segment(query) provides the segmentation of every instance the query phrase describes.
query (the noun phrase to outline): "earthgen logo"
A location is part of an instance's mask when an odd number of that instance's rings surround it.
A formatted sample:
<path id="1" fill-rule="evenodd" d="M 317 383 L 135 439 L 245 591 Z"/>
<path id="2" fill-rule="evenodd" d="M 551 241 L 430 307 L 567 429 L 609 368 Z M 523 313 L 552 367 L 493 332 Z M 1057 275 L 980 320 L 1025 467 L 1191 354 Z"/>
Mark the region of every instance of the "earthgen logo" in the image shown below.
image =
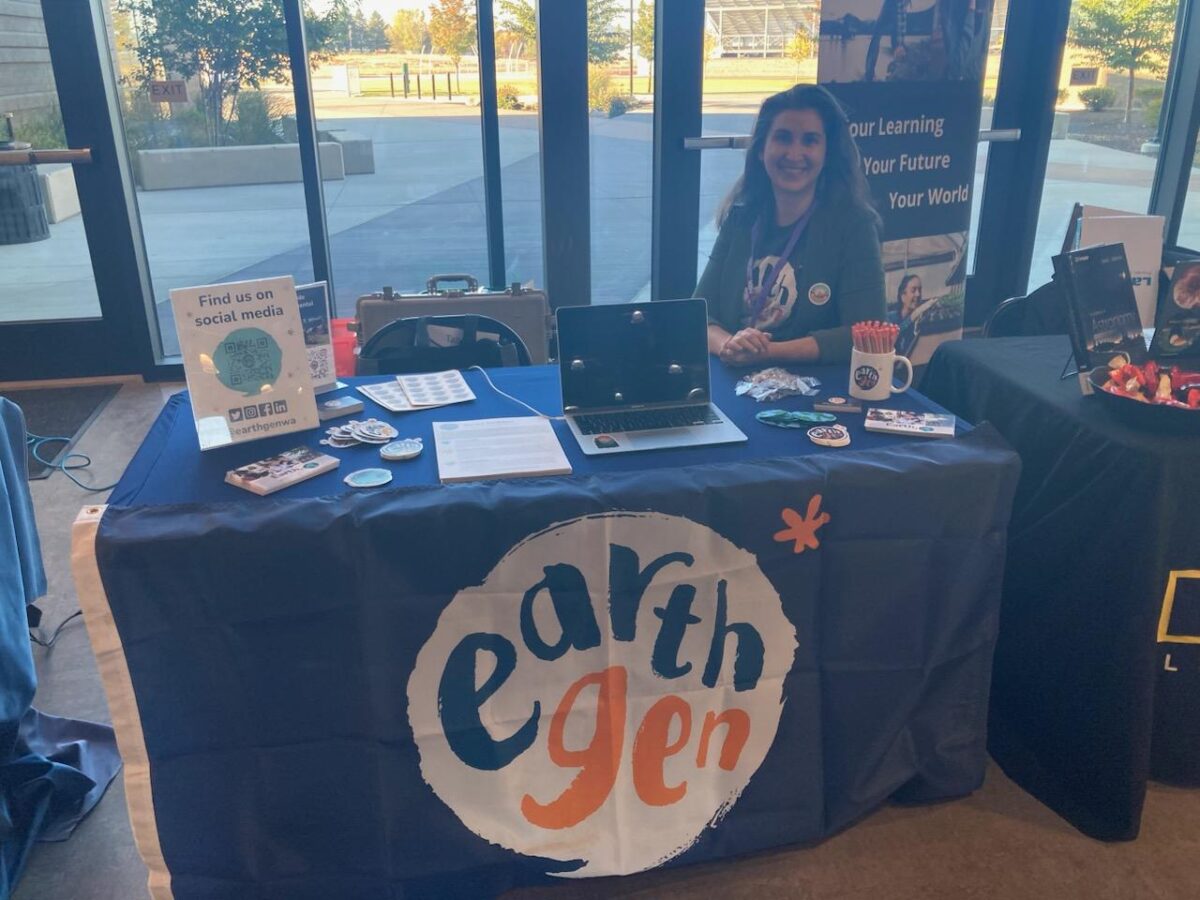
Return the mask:
<path id="1" fill-rule="evenodd" d="M 496 566 L 482 584 L 459 592 L 444 610 L 434 633 L 421 650 L 408 685 L 409 713 L 424 779 L 472 832 L 519 853 L 580 864 L 567 877 L 625 874 L 653 868 L 687 849 L 733 806 L 773 744 L 782 709 L 782 686 L 797 649 L 795 628 L 784 614 L 780 598 L 751 555 L 710 529 L 686 519 L 654 513 L 609 513 L 564 521 L 520 542 Z"/>
<path id="2" fill-rule="evenodd" d="M 879 378 L 879 372 L 875 367 L 867 365 L 861 365 L 854 370 L 854 382 L 860 389 L 867 390 L 871 390 L 878 384 Z"/>

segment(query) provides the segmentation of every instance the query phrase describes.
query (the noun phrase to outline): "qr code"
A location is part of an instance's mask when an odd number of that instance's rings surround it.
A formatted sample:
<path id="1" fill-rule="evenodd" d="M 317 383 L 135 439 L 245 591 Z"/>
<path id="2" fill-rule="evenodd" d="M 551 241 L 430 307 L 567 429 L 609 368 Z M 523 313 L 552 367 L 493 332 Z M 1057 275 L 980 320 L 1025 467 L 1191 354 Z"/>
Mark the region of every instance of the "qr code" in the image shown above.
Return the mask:
<path id="1" fill-rule="evenodd" d="M 319 384 L 329 383 L 335 381 L 332 349 L 328 346 L 306 347 L 311 377 L 314 383 Z"/>

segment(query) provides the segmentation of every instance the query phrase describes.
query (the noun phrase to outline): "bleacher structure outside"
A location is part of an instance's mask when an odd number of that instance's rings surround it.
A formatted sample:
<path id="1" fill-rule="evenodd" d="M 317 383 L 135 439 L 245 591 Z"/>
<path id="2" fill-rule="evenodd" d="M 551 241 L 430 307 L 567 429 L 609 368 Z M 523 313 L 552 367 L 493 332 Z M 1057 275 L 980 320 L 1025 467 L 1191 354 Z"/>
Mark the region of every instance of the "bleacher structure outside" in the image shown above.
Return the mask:
<path id="1" fill-rule="evenodd" d="M 820 0 L 706 0 L 705 8 L 708 21 L 708 29 L 717 37 L 717 45 L 722 56 L 742 56 L 779 57 L 784 55 L 789 44 L 797 32 L 802 30 L 815 40 L 819 31 Z"/>

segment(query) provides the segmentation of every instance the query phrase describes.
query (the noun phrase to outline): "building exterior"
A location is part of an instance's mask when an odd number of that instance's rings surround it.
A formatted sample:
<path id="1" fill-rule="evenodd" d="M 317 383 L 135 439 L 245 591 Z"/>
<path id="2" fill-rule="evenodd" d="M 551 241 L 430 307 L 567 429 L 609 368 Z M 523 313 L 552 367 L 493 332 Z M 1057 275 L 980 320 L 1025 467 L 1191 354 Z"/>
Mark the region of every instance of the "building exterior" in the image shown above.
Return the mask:
<path id="1" fill-rule="evenodd" d="M 56 95 L 45 31 L 43 25 L 41 3 L 36 0 L 0 0 L 0 115 L 11 111 L 17 124 L 27 118 L 50 112 L 56 105 Z"/>

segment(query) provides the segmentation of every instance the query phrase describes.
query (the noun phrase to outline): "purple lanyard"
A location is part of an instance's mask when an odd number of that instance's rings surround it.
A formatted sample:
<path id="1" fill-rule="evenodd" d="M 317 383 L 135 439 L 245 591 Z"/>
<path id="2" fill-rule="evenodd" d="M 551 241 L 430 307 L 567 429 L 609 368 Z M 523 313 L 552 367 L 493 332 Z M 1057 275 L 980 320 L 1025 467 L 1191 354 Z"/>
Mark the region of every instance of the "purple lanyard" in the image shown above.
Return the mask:
<path id="1" fill-rule="evenodd" d="M 751 246 L 746 271 L 746 290 L 749 296 L 750 322 L 756 321 L 762 310 L 783 266 L 789 259 L 800 237 L 805 230 L 817 206 L 815 199 L 804 214 L 795 222 L 785 247 L 775 263 L 770 266 L 758 288 L 754 293 L 750 294 L 755 259 L 762 228 L 762 218 L 756 219 L 751 232 Z"/>

